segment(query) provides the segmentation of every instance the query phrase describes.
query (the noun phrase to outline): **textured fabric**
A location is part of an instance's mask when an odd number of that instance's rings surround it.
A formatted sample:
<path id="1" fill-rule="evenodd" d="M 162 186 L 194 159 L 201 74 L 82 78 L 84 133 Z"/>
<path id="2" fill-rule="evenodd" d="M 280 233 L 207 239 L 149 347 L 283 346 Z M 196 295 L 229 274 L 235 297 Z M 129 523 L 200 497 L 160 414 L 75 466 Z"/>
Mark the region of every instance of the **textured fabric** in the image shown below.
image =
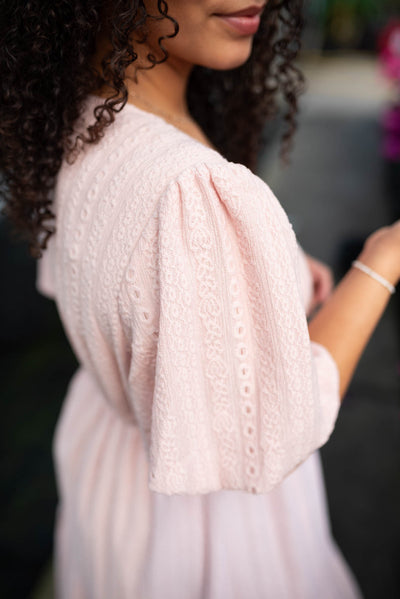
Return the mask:
<path id="1" fill-rule="evenodd" d="M 155 116 L 128 104 L 97 146 L 85 147 L 73 165 L 63 164 L 57 182 L 54 206 L 57 230 L 39 264 L 38 288 L 56 301 L 65 330 L 81 365 L 71 382 L 56 431 L 54 452 L 60 497 L 56 536 L 56 567 L 58 596 L 67 599 L 213 599 L 270 597 L 274 599 L 352 599 L 359 596 L 351 576 L 330 536 L 318 452 L 332 432 L 339 407 L 337 366 L 325 348 L 309 341 L 305 307 L 310 298 L 310 274 L 288 219 L 269 187 L 242 165 L 232 163 Z M 96 99 L 91 97 L 83 121 L 91 118 Z"/>

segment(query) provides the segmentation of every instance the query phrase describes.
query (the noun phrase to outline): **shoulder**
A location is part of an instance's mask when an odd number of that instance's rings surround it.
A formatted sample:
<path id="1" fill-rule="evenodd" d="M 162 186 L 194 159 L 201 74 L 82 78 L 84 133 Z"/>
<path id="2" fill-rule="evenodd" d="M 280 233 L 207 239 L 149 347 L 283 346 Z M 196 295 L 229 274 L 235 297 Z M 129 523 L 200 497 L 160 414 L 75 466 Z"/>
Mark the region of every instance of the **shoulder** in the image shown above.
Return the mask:
<path id="1" fill-rule="evenodd" d="M 109 148 L 121 156 L 123 164 L 129 164 L 130 180 L 139 179 L 156 182 L 159 190 L 164 189 L 178 179 L 187 180 L 201 173 L 205 176 L 207 171 L 212 179 L 219 183 L 220 187 L 231 187 L 238 184 L 243 185 L 245 189 L 249 186 L 255 186 L 265 192 L 267 187 L 266 183 L 254 174 L 244 165 L 230 162 L 218 152 L 208 147 L 164 120 L 158 116 L 143 110 L 131 104 L 126 104 L 105 136 L 100 145 L 106 145 L 106 137 L 110 137 Z M 106 162 L 108 152 L 102 153 Z"/>
<path id="2" fill-rule="evenodd" d="M 267 184 L 254 174 L 245 165 L 230 162 L 219 153 L 191 137 L 159 117 L 127 103 L 96 146 L 84 146 L 82 154 L 72 168 L 68 167 L 66 171 L 74 171 L 74 179 L 87 175 L 88 183 L 92 182 L 94 173 L 100 174 L 103 182 L 102 189 L 104 194 L 107 184 L 115 190 L 121 192 L 118 198 L 122 201 L 126 194 L 145 192 L 146 197 L 156 199 L 170 186 L 179 181 L 188 184 L 201 180 L 203 185 L 212 185 L 219 191 L 242 196 L 247 193 L 273 195 Z M 98 98 L 89 95 L 83 121 L 84 126 L 89 125 L 94 118 L 94 110 L 102 101 Z"/>
<path id="3" fill-rule="evenodd" d="M 263 236 L 267 233 L 274 236 L 289 238 L 293 241 L 295 236 L 292 226 L 285 211 L 268 184 L 243 164 L 230 162 L 217 153 L 206 149 L 198 156 L 198 160 L 187 166 L 170 179 L 157 204 L 156 212 L 169 218 L 172 213 L 171 207 L 177 204 L 181 205 L 180 214 L 191 214 L 203 210 L 210 216 L 209 225 L 215 227 L 218 220 L 228 221 L 238 232 L 245 227 L 250 235 Z M 179 216 L 177 207 L 175 216 Z M 218 212 L 222 217 L 218 219 Z"/>
<path id="4" fill-rule="evenodd" d="M 65 168 L 58 180 L 57 193 L 57 212 L 58 238 L 70 246 L 71 230 L 79 229 L 79 242 L 91 243 L 94 252 L 101 252 L 104 236 L 108 236 L 110 246 L 118 252 L 122 244 L 133 251 L 142 233 L 156 233 L 159 226 L 170 224 L 171 230 L 191 224 L 193 214 L 201 211 L 208 216 L 208 225 L 212 230 L 228 218 L 229 224 L 239 229 L 245 227 L 251 234 L 264 236 L 267 225 L 271 233 L 289 232 L 290 227 L 286 215 L 268 185 L 244 165 L 230 162 L 219 153 L 209 148 L 160 118 L 127 104 L 96 146 L 86 146 L 76 163 Z M 87 117 L 89 124 L 98 98 L 88 106 Z M 182 214 L 187 214 L 187 220 L 182 220 Z"/>

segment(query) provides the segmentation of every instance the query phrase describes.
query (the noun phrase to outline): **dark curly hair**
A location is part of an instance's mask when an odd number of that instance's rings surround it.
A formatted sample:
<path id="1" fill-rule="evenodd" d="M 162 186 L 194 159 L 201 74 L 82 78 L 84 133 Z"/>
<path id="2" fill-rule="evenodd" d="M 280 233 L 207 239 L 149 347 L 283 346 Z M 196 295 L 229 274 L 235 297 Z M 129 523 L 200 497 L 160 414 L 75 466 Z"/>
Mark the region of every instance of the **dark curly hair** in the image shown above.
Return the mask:
<path id="1" fill-rule="evenodd" d="M 124 80 L 127 67 L 137 59 L 134 44 L 145 42 L 147 25 L 153 19 L 169 19 L 173 25 L 172 38 L 179 32 L 179 25 L 168 12 L 167 1 L 158 0 L 158 15 L 149 15 L 145 8 L 146 0 L 49 0 L 0 0 L 0 147 L 1 193 L 4 200 L 3 211 L 14 224 L 14 230 L 28 240 L 32 256 L 39 257 L 54 229 L 51 199 L 57 175 L 63 159 L 73 161 L 80 143 L 97 143 L 127 102 L 128 94 Z M 286 116 L 287 127 L 283 135 L 282 154 L 286 156 L 296 126 L 297 98 L 303 87 L 303 76 L 293 63 L 299 50 L 302 25 L 302 0 L 270 0 L 263 14 L 261 25 L 254 39 L 252 55 L 244 65 L 231 71 L 216 71 L 196 66 L 193 70 L 188 85 L 188 103 L 191 113 L 209 138 L 227 159 L 242 163 L 255 171 L 265 122 L 278 114 L 280 91 L 289 106 Z M 102 88 L 109 90 L 108 97 L 95 108 L 93 122 L 84 133 L 74 139 L 74 126 L 84 107 L 88 94 Z M 99 70 L 93 67 L 90 60 L 96 51 L 96 43 L 104 21 L 108 24 L 111 49 L 103 59 Z M 147 55 L 150 68 L 169 58 L 161 38 L 159 42 L 162 58 Z"/>

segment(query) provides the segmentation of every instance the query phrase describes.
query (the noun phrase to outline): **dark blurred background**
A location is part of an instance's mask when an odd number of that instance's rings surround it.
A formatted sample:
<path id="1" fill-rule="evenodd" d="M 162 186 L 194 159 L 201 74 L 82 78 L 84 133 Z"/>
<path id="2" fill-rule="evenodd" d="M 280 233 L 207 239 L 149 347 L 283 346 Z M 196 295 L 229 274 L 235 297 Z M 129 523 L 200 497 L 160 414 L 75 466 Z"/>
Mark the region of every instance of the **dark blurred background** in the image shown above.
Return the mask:
<path id="1" fill-rule="evenodd" d="M 268 128 L 268 144 L 260 157 L 259 174 L 271 186 L 285 208 L 305 250 L 330 264 L 339 280 L 371 231 L 400 217 L 400 0 L 310 0 L 306 2 L 307 22 L 300 64 L 308 79 L 308 89 L 301 102 L 300 126 L 289 168 L 283 168 L 278 158 L 280 123 Z M 52 598 L 52 540 L 56 499 L 51 447 L 54 429 L 70 377 L 77 365 L 61 327 L 54 303 L 35 292 L 36 265 L 24 245 L 11 241 L 6 221 L 0 219 L 0 276 L 4 282 L 1 303 L 2 326 L 0 332 L 2 358 L 0 384 L 3 416 L 1 420 L 0 497 L 0 597 L 47 599 Z M 366 599 L 400 599 L 400 350 L 400 291 L 391 302 L 362 359 L 341 410 L 337 427 L 322 452 L 333 534 L 360 583 Z"/>

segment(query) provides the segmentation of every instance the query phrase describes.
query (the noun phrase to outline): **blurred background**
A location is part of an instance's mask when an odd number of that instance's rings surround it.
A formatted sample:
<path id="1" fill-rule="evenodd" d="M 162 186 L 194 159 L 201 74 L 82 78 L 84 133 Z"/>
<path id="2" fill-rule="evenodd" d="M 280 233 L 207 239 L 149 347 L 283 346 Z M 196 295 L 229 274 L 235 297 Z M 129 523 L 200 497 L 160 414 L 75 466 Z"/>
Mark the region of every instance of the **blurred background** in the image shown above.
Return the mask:
<path id="1" fill-rule="evenodd" d="M 259 174 L 271 187 L 287 211 L 304 250 L 331 265 L 337 280 L 345 273 L 370 232 L 400 217 L 400 0 L 307 0 L 304 42 L 299 64 L 307 76 L 307 93 L 302 97 L 298 131 L 290 166 L 283 168 L 278 158 L 280 123 L 267 128 L 268 143 L 260 156 Z M 35 292 L 36 263 L 29 257 L 25 246 L 11 241 L 6 221 L 0 219 L 0 276 L 5 283 L 0 297 L 2 321 L 0 333 L 1 359 L 0 391 L 2 400 L 0 474 L 0 597 L 7 599 L 27 598 L 46 599 L 52 598 L 52 540 L 56 500 L 51 445 L 54 429 L 70 377 L 77 365 L 62 330 L 54 304 Z M 362 587 L 366 599 L 400 599 L 400 291 L 393 298 L 362 359 L 342 407 L 336 429 L 322 453 L 333 534 Z"/>

